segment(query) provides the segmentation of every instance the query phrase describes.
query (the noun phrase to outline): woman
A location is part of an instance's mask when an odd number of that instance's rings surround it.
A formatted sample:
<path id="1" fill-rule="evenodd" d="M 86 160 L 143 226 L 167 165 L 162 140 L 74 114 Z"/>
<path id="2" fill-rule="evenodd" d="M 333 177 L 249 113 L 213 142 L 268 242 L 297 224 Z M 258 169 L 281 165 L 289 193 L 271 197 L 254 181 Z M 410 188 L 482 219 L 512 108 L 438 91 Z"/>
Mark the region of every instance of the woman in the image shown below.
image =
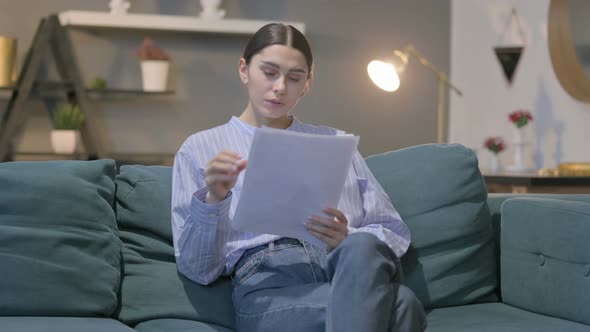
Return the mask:
<path id="1" fill-rule="evenodd" d="M 197 283 L 207 285 L 222 275 L 232 276 L 234 288 L 233 300 L 236 311 L 236 329 L 243 331 L 422 331 L 426 325 L 423 308 L 412 292 L 399 283 L 399 259 L 409 247 L 410 233 L 386 195 L 369 170 L 360 154 L 356 153 L 338 206 L 325 209 L 325 216 L 310 216 L 304 223 L 308 231 L 326 244 L 327 251 L 303 241 L 271 235 L 239 232 L 231 229 L 231 221 L 240 193 L 250 145 L 256 128 L 262 126 L 315 134 L 337 135 L 343 132 L 327 127 L 316 127 L 299 121 L 291 113 L 296 104 L 307 92 L 312 78 L 313 60 L 309 43 L 299 31 L 290 25 L 270 24 L 263 27 L 251 38 L 239 63 L 239 76 L 247 91 L 249 99 L 247 107 L 239 117 L 232 117 L 229 123 L 191 135 L 183 144 L 176 155 L 173 172 L 172 223 L 176 261 L 180 272 Z"/>

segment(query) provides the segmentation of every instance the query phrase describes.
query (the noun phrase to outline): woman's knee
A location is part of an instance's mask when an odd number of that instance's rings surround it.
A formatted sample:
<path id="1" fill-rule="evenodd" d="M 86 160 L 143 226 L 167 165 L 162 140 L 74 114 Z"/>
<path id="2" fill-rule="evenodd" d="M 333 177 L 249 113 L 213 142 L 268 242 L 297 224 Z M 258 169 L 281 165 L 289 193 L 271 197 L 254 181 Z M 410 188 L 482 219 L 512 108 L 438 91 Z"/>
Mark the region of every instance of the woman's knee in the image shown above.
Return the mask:
<path id="1" fill-rule="evenodd" d="M 397 259 L 392 249 L 387 244 L 371 233 L 361 232 L 351 234 L 332 252 L 344 258 L 350 262 L 357 262 L 361 264 L 365 263 L 372 258 L 382 257 L 395 262 Z"/>

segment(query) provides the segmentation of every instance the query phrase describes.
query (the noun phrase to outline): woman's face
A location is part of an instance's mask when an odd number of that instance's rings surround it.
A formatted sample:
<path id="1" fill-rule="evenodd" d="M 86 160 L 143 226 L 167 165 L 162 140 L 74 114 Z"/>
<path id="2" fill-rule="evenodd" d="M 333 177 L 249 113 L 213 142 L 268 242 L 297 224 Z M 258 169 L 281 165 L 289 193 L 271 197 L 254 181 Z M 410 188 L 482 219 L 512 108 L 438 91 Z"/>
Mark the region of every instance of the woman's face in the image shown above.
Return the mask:
<path id="1" fill-rule="evenodd" d="M 298 50 L 288 46 L 280 45 L 272 45 L 263 49 L 251 58 L 250 64 L 246 64 L 244 59 L 240 60 L 239 69 L 240 77 L 248 92 L 250 105 L 257 116 L 261 116 L 268 119 L 278 119 L 289 115 L 299 100 L 306 92 L 311 78 L 304 55 Z"/>

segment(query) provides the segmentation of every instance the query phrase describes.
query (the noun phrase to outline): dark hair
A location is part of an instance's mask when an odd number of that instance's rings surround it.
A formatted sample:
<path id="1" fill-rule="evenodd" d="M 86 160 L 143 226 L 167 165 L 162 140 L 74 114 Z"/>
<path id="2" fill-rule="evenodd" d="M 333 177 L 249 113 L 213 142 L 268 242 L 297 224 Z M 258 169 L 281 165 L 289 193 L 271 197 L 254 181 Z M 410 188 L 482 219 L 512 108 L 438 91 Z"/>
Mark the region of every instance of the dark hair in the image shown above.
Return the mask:
<path id="1" fill-rule="evenodd" d="M 250 39 L 244 51 L 243 57 L 248 65 L 252 57 L 266 47 L 272 45 L 282 45 L 289 46 L 300 51 L 305 57 L 308 68 L 308 72 L 311 72 L 311 68 L 313 63 L 313 58 L 310 45 L 305 36 L 297 29 L 291 25 L 289 25 L 278 23 L 270 23 L 259 29 Z"/>

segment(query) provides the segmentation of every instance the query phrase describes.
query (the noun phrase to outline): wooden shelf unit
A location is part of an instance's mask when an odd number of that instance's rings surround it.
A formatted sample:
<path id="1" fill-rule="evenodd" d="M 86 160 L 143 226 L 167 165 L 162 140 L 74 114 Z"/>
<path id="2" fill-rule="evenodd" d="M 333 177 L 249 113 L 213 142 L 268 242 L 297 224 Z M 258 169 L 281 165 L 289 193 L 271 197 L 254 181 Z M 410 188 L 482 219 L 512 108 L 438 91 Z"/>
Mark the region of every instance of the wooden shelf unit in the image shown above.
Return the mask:
<path id="1" fill-rule="evenodd" d="M 88 97 L 103 97 L 107 95 L 171 95 L 174 91 L 148 92 L 137 89 L 112 88 L 96 89 L 84 87 L 74 56 L 71 43 L 63 28 L 70 27 L 104 28 L 150 30 L 235 35 L 251 35 L 263 26 L 276 21 L 241 19 L 205 19 L 187 16 L 143 14 L 112 14 L 105 12 L 71 10 L 48 16 L 40 22 L 31 47 L 28 52 L 18 81 L 14 86 L 0 87 L 0 100 L 9 99 L 4 114 L 0 113 L 0 161 L 30 159 L 40 160 L 57 159 L 85 159 L 110 158 L 126 162 L 132 162 L 136 160 L 151 160 L 157 163 L 170 164 L 174 155 L 166 154 L 117 154 L 109 153 L 97 142 L 101 134 L 95 123 L 95 111 Z M 62 155 L 49 152 L 24 152 L 14 151 L 15 139 L 24 129 L 28 114 L 24 107 L 27 98 L 34 95 L 50 98 L 65 91 L 68 99 L 77 101 L 86 117 L 85 125 L 80 131 L 87 152 L 68 155 Z M 58 82 L 37 81 L 36 74 L 41 61 L 49 53 L 53 53 L 62 81 Z M 301 22 L 288 22 L 284 21 L 280 23 L 290 24 L 305 34 L 305 24 Z"/>
<path id="2" fill-rule="evenodd" d="M 238 19 L 203 19 L 196 17 L 173 15 L 133 14 L 112 14 L 104 12 L 92 11 L 76 11 L 72 10 L 63 12 L 59 14 L 59 19 L 62 26 L 70 26 L 131 29 L 177 31 L 205 33 L 235 34 L 242 35 L 249 35 L 255 33 L 258 29 L 272 21 Z M 301 22 L 281 22 L 292 25 L 303 33 L 305 32 L 305 24 Z"/>

